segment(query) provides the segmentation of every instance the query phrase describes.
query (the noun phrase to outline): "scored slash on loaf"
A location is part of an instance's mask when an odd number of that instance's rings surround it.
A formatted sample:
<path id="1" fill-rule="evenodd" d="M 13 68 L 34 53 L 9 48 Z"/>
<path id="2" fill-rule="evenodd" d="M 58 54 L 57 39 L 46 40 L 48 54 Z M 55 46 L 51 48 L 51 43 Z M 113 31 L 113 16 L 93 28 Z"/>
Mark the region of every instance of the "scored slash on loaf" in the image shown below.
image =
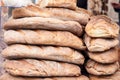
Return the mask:
<path id="1" fill-rule="evenodd" d="M 50 18 L 36 17 L 28 17 L 30 18 L 25 18 L 15 19 L 11 19 L 7 21 L 4 25 L 4 29 L 39 29 L 48 30 L 52 31 L 50 30 L 64 31 L 68 31 L 73 33 L 77 35 L 77 36 L 81 36 L 83 32 L 82 26 L 77 22 L 73 21 L 63 21 L 58 19 Z"/>
<path id="2" fill-rule="evenodd" d="M 9 30 L 7 31 L 6 31 L 4 35 L 4 39 L 7 44 L 12 44 L 19 43 L 28 44 L 43 45 L 49 45 L 64 46 L 69 47 L 77 49 L 84 50 L 85 48 L 85 47 L 81 39 L 78 37 L 74 35 L 69 32 L 59 31 L 53 31 L 37 30 Z"/>
<path id="3" fill-rule="evenodd" d="M 6 58 L 10 59 L 14 59 L 29 58 L 43 59 L 47 60 L 45 59 L 50 60 L 61 61 L 71 63 L 82 65 L 84 63 L 84 59 L 85 60 L 83 55 L 79 52 L 73 49 L 66 47 L 60 47 L 44 46 L 33 46 L 29 45 L 15 44 L 17 45 L 12 45 L 7 47 L 7 48 L 2 51 L 2 55 Z"/>
<path id="4" fill-rule="evenodd" d="M 32 59 L 25 59 L 21 60 L 8 60 L 4 62 L 4 67 L 6 71 L 12 75 L 17 76 L 29 76 L 33 77 L 35 76 L 39 77 L 39 76 L 43 77 L 62 76 L 80 76 L 81 73 L 79 72 L 81 71 L 79 67 L 79 66 L 71 64 L 65 63 L 63 63 L 51 61 L 38 60 Z M 61 71 L 62 69 L 62 73 Z"/>

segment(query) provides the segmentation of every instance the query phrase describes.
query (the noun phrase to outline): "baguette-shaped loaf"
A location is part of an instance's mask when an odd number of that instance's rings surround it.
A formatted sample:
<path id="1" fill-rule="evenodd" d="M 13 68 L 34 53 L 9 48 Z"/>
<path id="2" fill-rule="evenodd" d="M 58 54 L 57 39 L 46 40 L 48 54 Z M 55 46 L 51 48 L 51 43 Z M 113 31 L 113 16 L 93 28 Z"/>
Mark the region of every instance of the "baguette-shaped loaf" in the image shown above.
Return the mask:
<path id="1" fill-rule="evenodd" d="M 4 26 L 4 29 L 38 29 L 53 30 L 64 31 L 68 31 L 73 33 L 77 35 L 77 36 L 81 36 L 83 32 L 82 26 L 77 22 L 73 21 L 63 21 L 58 19 L 50 18 L 36 17 L 28 17 L 30 18 L 25 18 L 15 19 L 11 19 L 6 22 Z"/>
<path id="2" fill-rule="evenodd" d="M 4 41 L 8 44 L 12 44 L 19 43 L 28 44 L 43 45 L 51 45 L 60 46 L 64 46 L 71 47 L 77 49 L 81 49 L 81 50 L 85 49 L 85 47 L 81 39 L 78 37 L 69 32 L 63 31 L 53 31 L 37 30 L 9 30 L 5 32 L 4 37 Z"/>
<path id="3" fill-rule="evenodd" d="M 62 77 L 67 76 L 79 76 L 81 73 L 80 67 L 76 65 L 65 63 L 63 63 L 51 61 L 38 60 L 32 59 L 24 59 L 22 60 L 8 60 L 4 62 L 4 67 L 6 71 L 12 75 L 17 76 L 29 76 L 33 77 L 31 76 L 35 77 L 33 76 L 40 77 L 44 77 L 59 76 L 64 76 Z"/>
<path id="4" fill-rule="evenodd" d="M 102 52 L 108 50 L 117 46 L 118 44 L 119 46 L 119 40 L 117 38 L 113 39 L 109 39 L 99 38 L 93 38 L 87 35 L 85 35 L 85 37 L 84 41 L 87 47 L 90 52 Z"/>
<path id="5" fill-rule="evenodd" d="M 103 64 L 96 62 L 92 60 L 89 60 L 86 65 L 86 69 L 88 73 L 98 76 L 107 75 L 111 75 L 115 73 L 119 68 L 119 62 L 117 62 L 110 64 Z M 106 58 L 107 58 L 107 57 L 106 56 Z"/>
<path id="6" fill-rule="evenodd" d="M 115 38 L 119 36 L 119 26 L 109 18 L 107 16 L 99 15 L 100 16 L 95 16 L 91 18 L 91 19 L 88 23 L 85 29 L 86 33 L 91 37 L 96 37 L 99 38 L 97 37 L 106 38 Z"/>
<path id="7" fill-rule="evenodd" d="M 107 51 L 103 52 L 88 52 L 88 56 L 92 59 L 100 63 L 106 64 L 110 63 L 114 63 L 114 62 L 118 61 L 118 55 L 119 57 L 118 53 L 118 49 L 114 48 Z"/>
<path id="8" fill-rule="evenodd" d="M 30 5 L 30 6 L 19 8 L 14 9 L 12 12 L 12 14 L 13 18 L 17 18 L 30 17 L 38 17 L 51 18 L 55 18 L 67 21 L 76 21 L 83 25 L 86 25 L 88 22 L 90 18 L 91 14 L 86 10 L 79 8 L 78 8 L 74 11 L 62 8 L 39 8 L 38 6 L 34 5 Z"/>
<path id="9" fill-rule="evenodd" d="M 89 80 L 89 78 L 83 75 L 82 75 L 78 77 L 59 77 L 45 78 L 34 78 L 20 77 L 16 77 L 6 73 L 4 74 L 0 77 L 0 80 Z"/>
<path id="10" fill-rule="evenodd" d="M 98 76 L 90 75 L 90 80 L 120 80 L 120 68 L 115 74 L 107 76 Z"/>
<path id="11" fill-rule="evenodd" d="M 73 49 L 66 47 L 59 47 L 45 46 L 47 47 L 43 46 L 35 46 L 27 45 L 15 44 L 17 45 L 12 45 L 7 47 L 7 48 L 2 51 L 2 55 L 6 58 L 11 59 L 28 58 L 44 59 L 47 60 L 45 59 L 50 60 L 60 61 L 67 62 L 77 64 L 83 64 L 84 62 L 84 56 L 79 52 Z"/>
<path id="12" fill-rule="evenodd" d="M 46 7 L 59 8 L 66 8 L 74 10 L 76 9 L 77 5 L 76 6 L 77 0 L 38 0 L 38 5 L 42 8 Z"/>

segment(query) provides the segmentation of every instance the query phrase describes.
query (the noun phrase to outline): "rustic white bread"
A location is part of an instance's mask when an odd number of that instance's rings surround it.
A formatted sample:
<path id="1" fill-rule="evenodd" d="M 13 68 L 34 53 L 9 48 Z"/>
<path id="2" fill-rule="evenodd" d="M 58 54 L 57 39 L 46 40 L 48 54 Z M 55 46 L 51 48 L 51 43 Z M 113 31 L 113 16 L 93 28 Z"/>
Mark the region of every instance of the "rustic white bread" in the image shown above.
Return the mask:
<path id="1" fill-rule="evenodd" d="M 115 74 L 107 76 L 98 76 L 90 75 L 90 80 L 120 80 L 120 68 Z"/>
<path id="2" fill-rule="evenodd" d="M 107 51 L 103 52 L 88 52 L 88 54 L 89 58 L 90 58 L 100 63 L 106 64 L 110 63 L 114 63 L 114 62 L 118 61 L 118 49 L 114 48 Z"/>
<path id="3" fill-rule="evenodd" d="M 77 5 L 76 6 L 77 0 L 38 0 L 38 5 L 42 8 L 46 7 L 59 8 L 66 8 L 74 10 L 76 9 Z"/>
<path id="4" fill-rule="evenodd" d="M 1 52 L 3 53 L 2 54 L 5 58 L 12 59 L 28 58 L 44 59 L 45 61 L 46 59 L 49 60 L 60 61 L 72 63 L 76 64 L 80 64 L 79 65 L 84 63 L 84 59 L 85 60 L 83 55 L 79 52 L 73 49 L 66 47 L 60 47 L 44 46 L 34 46 L 28 45 L 17 44 L 9 46 Z"/>
<path id="5" fill-rule="evenodd" d="M 83 32 L 82 26 L 77 22 L 73 21 L 63 21 L 58 19 L 50 18 L 36 17 L 28 17 L 30 18 L 25 18 L 15 19 L 11 19 L 7 21 L 4 25 L 4 29 L 38 29 L 53 30 L 64 31 L 68 31 L 73 33 L 77 35 L 77 36 L 81 36 Z"/>
<path id="6" fill-rule="evenodd" d="M 32 59 L 24 59 L 22 60 L 6 60 L 4 63 L 4 67 L 6 71 L 12 75 L 17 76 L 27 76 L 36 77 L 34 76 L 39 77 L 43 77 L 58 76 L 64 76 L 62 77 L 67 76 L 80 76 L 81 72 L 80 67 L 76 65 L 65 63 L 63 63 L 51 61 L 38 60 Z"/>
<path id="7" fill-rule="evenodd" d="M 6 73 L 4 74 L 0 77 L 0 80 L 89 80 L 89 78 L 83 75 L 82 75 L 78 77 L 58 77 L 44 78 L 35 78 L 21 77 L 16 77 Z"/>
<path id="8" fill-rule="evenodd" d="M 96 16 L 92 17 L 90 21 L 88 23 L 85 29 L 86 33 L 91 37 L 95 37 L 110 38 L 114 38 L 118 37 L 119 33 L 119 26 L 109 18 L 107 16 L 101 15 Z"/>
<path id="9" fill-rule="evenodd" d="M 36 5 L 30 5 L 30 6 L 19 8 L 14 9 L 12 12 L 13 19 L 14 17 L 16 19 L 17 18 L 32 17 L 40 17 L 49 18 L 53 18 L 60 19 L 66 21 L 76 21 L 83 25 L 86 25 L 88 22 L 91 16 L 90 12 L 89 12 L 86 10 L 81 8 L 77 8 L 75 11 L 67 9 L 61 8 L 40 8 Z"/>
<path id="10" fill-rule="evenodd" d="M 69 32 L 63 31 L 53 31 L 37 30 L 9 30 L 5 32 L 4 35 L 4 41 L 8 44 L 12 44 L 19 43 L 28 44 L 43 45 L 50 45 L 61 46 L 65 46 L 77 49 L 81 49 L 81 50 L 85 49 L 85 47 L 81 39 L 78 37 Z"/>
<path id="11" fill-rule="evenodd" d="M 94 75 L 98 76 L 107 75 L 111 75 L 115 73 L 119 68 L 119 62 L 117 62 L 110 64 L 103 64 L 96 62 L 92 60 L 89 60 L 86 65 L 86 69 L 88 73 Z M 107 57 L 106 56 L 106 58 L 107 58 Z"/>
<path id="12" fill-rule="evenodd" d="M 110 49 L 115 47 L 119 45 L 119 41 L 116 37 L 115 39 L 110 38 L 112 39 L 98 38 L 93 38 L 87 35 L 85 35 L 84 41 L 87 47 L 90 52 L 102 52 Z"/>

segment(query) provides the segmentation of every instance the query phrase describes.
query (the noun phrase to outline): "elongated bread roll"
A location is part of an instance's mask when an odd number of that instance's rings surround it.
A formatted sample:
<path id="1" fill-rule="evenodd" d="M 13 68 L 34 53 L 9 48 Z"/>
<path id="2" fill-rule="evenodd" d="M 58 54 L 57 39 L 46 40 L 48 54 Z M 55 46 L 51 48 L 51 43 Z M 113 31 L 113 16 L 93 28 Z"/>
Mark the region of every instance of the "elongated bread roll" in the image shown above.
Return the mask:
<path id="1" fill-rule="evenodd" d="M 86 25 L 88 22 L 90 18 L 91 14 L 86 10 L 79 8 L 78 8 L 74 11 L 62 8 L 39 8 L 38 6 L 34 5 L 30 5 L 30 6 L 19 8 L 14 9 L 12 12 L 12 14 L 13 18 L 17 18 L 30 17 L 38 17 L 51 18 L 55 18 L 67 21 L 76 21 L 80 23 L 81 24 Z"/>
<path id="2" fill-rule="evenodd" d="M 96 62 L 92 60 L 89 60 L 86 65 L 86 69 L 88 72 L 88 73 L 99 76 L 104 75 L 111 75 L 115 73 L 119 68 L 119 62 L 117 62 L 110 64 L 101 64 Z M 106 58 L 107 58 L 107 57 L 106 56 Z"/>
<path id="3" fill-rule="evenodd" d="M 91 19 L 88 23 L 85 29 L 86 33 L 91 37 L 95 37 L 110 38 L 114 38 L 118 37 L 119 33 L 119 26 L 109 18 L 107 16 L 99 15 L 100 16 L 95 16 L 91 18 Z"/>
<path id="4" fill-rule="evenodd" d="M 12 76 L 6 73 L 7 74 L 3 74 L 0 78 L 0 80 L 89 80 L 89 78 L 83 75 L 82 75 L 78 77 L 59 77 L 45 78 L 32 78 L 22 77 L 18 77 Z"/>
<path id="5" fill-rule="evenodd" d="M 90 36 L 86 35 L 85 34 L 85 38 L 84 41 L 87 47 L 90 52 L 102 52 L 110 49 L 117 46 L 118 44 L 119 46 L 119 40 L 117 38 L 113 39 L 109 39 L 99 38 L 91 38 Z"/>
<path id="6" fill-rule="evenodd" d="M 51 45 L 64 46 L 71 47 L 77 49 L 81 49 L 81 50 L 85 49 L 85 45 L 84 47 L 82 40 L 76 36 L 69 32 L 57 31 L 53 31 L 37 30 L 9 30 L 5 32 L 4 37 L 4 41 L 8 44 L 21 43 L 28 44 L 43 45 Z"/>
<path id="7" fill-rule="evenodd" d="M 90 80 L 120 80 L 120 68 L 115 74 L 107 76 L 98 76 L 90 75 Z"/>
<path id="8" fill-rule="evenodd" d="M 4 67 L 6 71 L 12 75 L 17 76 L 29 76 L 33 77 L 31 76 L 35 77 L 33 76 L 39 77 L 43 77 L 58 76 L 78 76 L 82 73 L 79 72 L 81 72 L 79 66 L 71 64 L 65 63 L 63 63 L 51 61 L 38 60 L 32 59 L 25 59 L 21 60 L 8 60 L 4 62 Z"/>
<path id="9" fill-rule="evenodd" d="M 42 8 L 46 7 L 59 8 L 66 8 L 75 10 L 77 6 L 77 4 L 76 6 L 77 0 L 39 0 L 38 3 L 38 5 Z"/>
<path id="10" fill-rule="evenodd" d="M 77 22 L 73 21 L 64 21 L 57 19 L 49 18 L 35 17 L 28 17 L 30 18 L 25 18 L 15 19 L 11 19 L 6 22 L 4 26 L 4 29 L 38 29 L 53 30 L 68 31 L 73 33 L 77 35 L 77 36 L 81 36 L 83 32 L 82 26 Z"/>
<path id="11" fill-rule="evenodd" d="M 27 45 L 15 44 L 17 45 L 12 45 L 7 47 L 7 48 L 2 51 L 2 55 L 6 58 L 11 59 L 28 58 L 44 59 L 59 61 L 67 62 L 72 63 L 79 64 L 83 64 L 84 62 L 84 56 L 79 52 L 73 49 L 65 47 L 59 47 L 45 46 L 47 47 L 43 46 L 33 46 Z"/>
<path id="12" fill-rule="evenodd" d="M 116 48 L 112 48 L 114 49 L 111 49 L 107 51 L 103 52 L 98 52 L 100 53 L 96 52 L 88 52 L 88 56 L 92 59 L 100 63 L 108 64 L 109 63 L 113 63 L 117 61 L 118 61 L 118 50 Z"/>

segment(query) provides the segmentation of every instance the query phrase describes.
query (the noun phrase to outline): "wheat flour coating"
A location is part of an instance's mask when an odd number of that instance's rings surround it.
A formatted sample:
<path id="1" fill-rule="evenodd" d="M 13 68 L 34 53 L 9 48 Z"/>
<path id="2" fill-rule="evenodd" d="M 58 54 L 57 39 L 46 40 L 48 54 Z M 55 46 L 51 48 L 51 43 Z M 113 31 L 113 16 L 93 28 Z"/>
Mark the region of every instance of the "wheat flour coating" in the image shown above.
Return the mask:
<path id="1" fill-rule="evenodd" d="M 115 74 L 107 76 L 98 76 L 90 75 L 90 80 L 120 80 L 120 68 Z"/>
<path id="2" fill-rule="evenodd" d="M 96 37 L 99 38 L 97 37 L 106 38 L 117 38 L 119 34 L 119 26 L 109 18 L 108 17 L 103 15 L 98 15 L 100 16 L 95 16 L 91 18 L 91 19 L 88 23 L 85 29 L 86 33 L 91 37 Z"/>
<path id="3" fill-rule="evenodd" d="M 96 62 L 92 60 L 89 60 L 86 65 L 86 69 L 88 72 L 88 73 L 99 76 L 104 75 L 111 75 L 115 73 L 119 68 L 119 63 L 117 62 L 110 64 L 103 64 Z"/>
<path id="4" fill-rule="evenodd" d="M 40 8 L 36 5 L 30 5 L 30 6 L 19 8 L 14 9 L 12 12 L 13 19 L 14 17 L 16 19 L 17 18 L 32 17 L 39 17 L 50 18 L 54 18 L 66 21 L 76 21 L 83 25 L 86 25 L 87 24 L 89 20 L 92 15 L 91 13 L 86 10 L 81 8 L 77 8 L 75 11 L 67 9 L 61 8 Z"/>
<path id="5" fill-rule="evenodd" d="M 58 19 L 50 18 L 36 17 L 26 17 L 28 18 L 13 19 L 8 20 L 4 25 L 4 29 L 8 29 L 6 30 L 11 29 L 38 29 L 51 30 L 64 31 L 68 31 L 73 33 L 77 35 L 77 36 L 81 36 L 83 32 L 82 26 L 77 22 L 73 21 L 63 21 Z"/>
<path id="6" fill-rule="evenodd" d="M 112 39 L 111 37 L 111 39 L 99 38 L 93 38 L 87 35 L 85 35 L 84 40 L 85 43 L 87 47 L 90 52 L 102 52 L 110 49 L 115 47 L 119 45 L 119 40 L 116 38 Z"/>
<path id="7" fill-rule="evenodd" d="M 50 45 L 61 46 L 65 46 L 77 49 L 81 49 L 81 50 L 85 49 L 85 47 L 81 39 L 78 37 L 69 32 L 63 31 L 53 31 L 37 30 L 9 30 L 5 32 L 4 37 L 4 41 L 8 44 L 12 44 L 19 43 L 28 44 L 43 45 Z"/>
<path id="8" fill-rule="evenodd" d="M 32 59 L 25 59 L 21 60 L 8 60 L 4 62 L 4 67 L 6 71 L 12 75 L 17 76 L 29 76 L 33 77 L 31 76 L 35 77 L 33 76 L 40 77 L 45 77 L 60 76 L 79 76 L 81 73 L 80 67 L 76 65 L 65 63 L 63 63 L 51 61 L 38 60 Z"/>
<path id="9" fill-rule="evenodd" d="M 34 46 L 28 45 L 16 44 L 14 45 L 8 46 L 7 48 L 2 51 L 2 54 L 5 58 L 12 59 L 28 58 L 44 59 L 47 60 L 45 59 L 50 60 L 60 61 L 67 62 L 81 65 L 83 64 L 85 59 L 83 55 L 81 55 L 83 54 L 73 49 L 66 47 L 60 47 L 44 46 Z"/>
<path id="10" fill-rule="evenodd" d="M 12 76 L 6 73 L 7 74 L 3 74 L 0 78 L 0 80 L 89 80 L 89 78 L 83 75 L 82 75 L 78 77 L 59 77 L 45 78 L 32 78 L 22 77 L 18 77 Z"/>
<path id="11" fill-rule="evenodd" d="M 118 49 L 114 48 L 107 51 L 103 52 L 88 52 L 88 56 L 92 59 L 100 63 L 106 64 L 110 63 L 114 63 L 114 62 L 118 61 Z"/>
<path id="12" fill-rule="evenodd" d="M 77 5 L 76 6 L 77 0 L 39 0 L 38 3 L 38 5 L 42 8 L 46 7 L 59 8 L 66 8 L 74 10 L 76 9 Z"/>

